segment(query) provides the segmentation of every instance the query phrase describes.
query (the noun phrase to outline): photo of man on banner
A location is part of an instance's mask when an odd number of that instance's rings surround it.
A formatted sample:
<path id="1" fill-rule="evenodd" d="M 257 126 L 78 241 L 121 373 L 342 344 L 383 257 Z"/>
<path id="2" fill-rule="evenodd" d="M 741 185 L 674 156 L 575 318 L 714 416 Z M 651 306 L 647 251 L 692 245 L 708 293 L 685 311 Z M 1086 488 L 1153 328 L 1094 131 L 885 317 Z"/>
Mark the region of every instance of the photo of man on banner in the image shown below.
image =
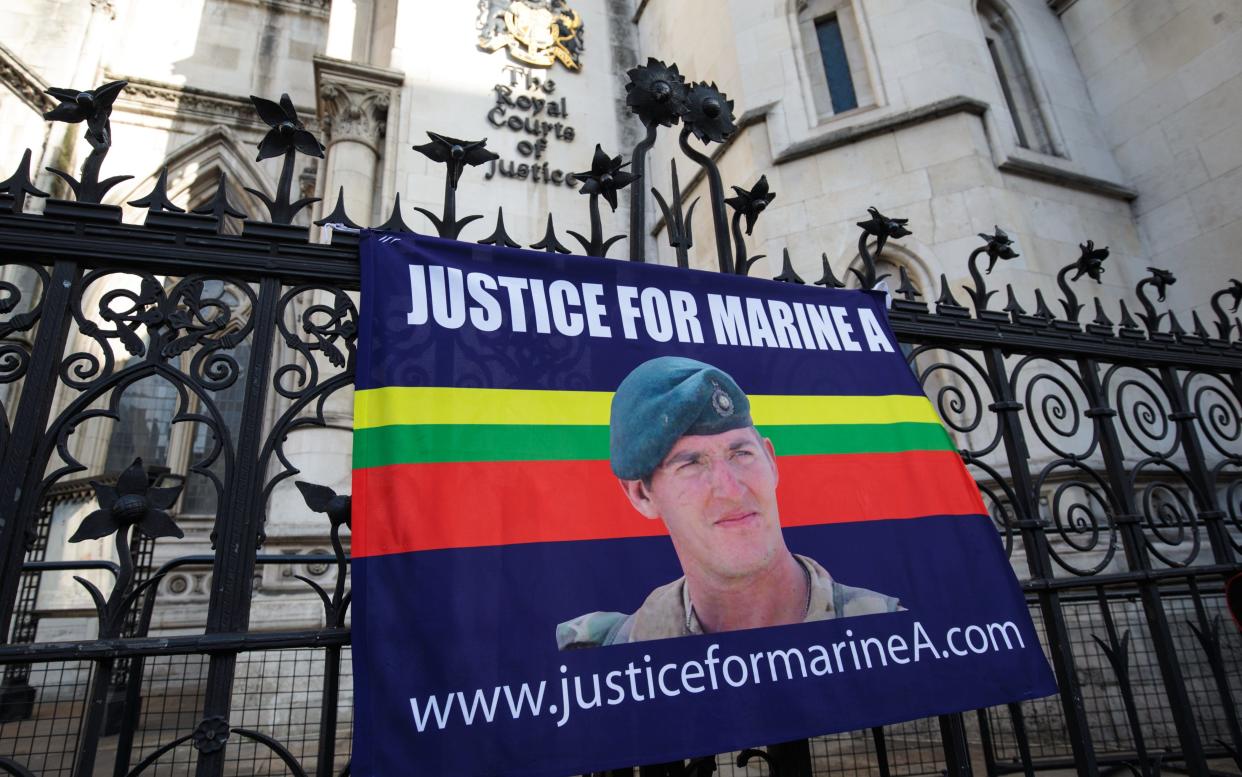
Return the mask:
<path id="1" fill-rule="evenodd" d="M 610 418 L 610 465 L 632 507 L 646 519 L 664 521 L 684 575 L 652 591 L 635 613 L 590 612 L 556 626 L 557 647 L 564 650 L 893 612 L 904 609 L 895 597 L 837 582 L 816 560 L 790 552 L 784 541 L 776 493 L 779 476 L 774 445 L 754 427 L 748 398 L 729 374 L 702 361 L 665 355 L 641 363 L 621 382 L 612 400 Z"/>

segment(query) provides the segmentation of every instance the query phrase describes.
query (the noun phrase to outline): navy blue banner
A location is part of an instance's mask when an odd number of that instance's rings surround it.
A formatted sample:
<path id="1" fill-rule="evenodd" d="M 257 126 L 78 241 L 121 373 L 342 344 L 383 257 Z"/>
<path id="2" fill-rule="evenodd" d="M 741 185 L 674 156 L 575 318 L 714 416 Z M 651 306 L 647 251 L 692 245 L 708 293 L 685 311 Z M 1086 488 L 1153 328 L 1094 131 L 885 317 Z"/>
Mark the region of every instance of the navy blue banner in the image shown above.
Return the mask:
<path id="1" fill-rule="evenodd" d="M 373 232 L 365 234 L 355 423 L 353 552 L 354 774 L 371 777 L 410 773 L 551 777 L 676 760 L 1042 697 L 1057 690 L 1020 588 L 978 492 L 889 329 L 882 294 L 815 288 L 621 261 L 572 257 Z"/>

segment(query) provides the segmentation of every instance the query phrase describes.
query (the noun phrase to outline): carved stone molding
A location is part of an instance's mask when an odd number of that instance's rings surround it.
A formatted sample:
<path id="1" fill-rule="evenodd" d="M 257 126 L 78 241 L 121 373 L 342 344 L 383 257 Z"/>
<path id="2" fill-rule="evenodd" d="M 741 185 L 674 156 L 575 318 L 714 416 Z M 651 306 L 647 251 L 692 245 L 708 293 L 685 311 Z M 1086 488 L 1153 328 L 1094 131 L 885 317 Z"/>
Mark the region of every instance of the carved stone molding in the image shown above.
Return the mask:
<path id="1" fill-rule="evenodd" d="M 179 86 L 133 76 L 109 72 L 105 75 L 110 80 L 124 79 L 130 82 L 117 100 L 117 106 L 128 112 L 172 118 L 189 118 L 216 124 L 239 126 L 251 125 L 257 129 L 267 129 L 258 117 L 248 97 L 185 86 Z M 298 105 L 297 110 L 302 116 L 312 116 L 314 112 L 309 107 Z M 313 121 L 306 122 L 307 128 L 314 132 L 318 130 Z"/>
<path id="2" fill-rule="evenodd" d="M 389 108 L 402 84 L 403 76 L 397 72 L 318 56 L 314 59 L 318 115 L 324 140 L 328 144 L 345 140 L 357 141 L 370 145 L 378 155 L 383 146 Z"/>
<path id="3" fill-rule="evenodd" d="M 320 84 L 318 92 L 320 120 L 325 140 L 329 143 L 345 139 L 362 141 L 376 148 L 380 146 L 385 135 L 388 110 L 391 99 L 390 92 L 364 88 L 334 80 L 328 80 Z"/>
<path id="4" fill-rule="evenodd" d="M 49 86 L 39 75 L 29 68 L 8 48 L 0 44 L 0 81 L 11 90 L 33 110 L 40 113 L 50 110 L 58 101 L 43 93 Z"/>

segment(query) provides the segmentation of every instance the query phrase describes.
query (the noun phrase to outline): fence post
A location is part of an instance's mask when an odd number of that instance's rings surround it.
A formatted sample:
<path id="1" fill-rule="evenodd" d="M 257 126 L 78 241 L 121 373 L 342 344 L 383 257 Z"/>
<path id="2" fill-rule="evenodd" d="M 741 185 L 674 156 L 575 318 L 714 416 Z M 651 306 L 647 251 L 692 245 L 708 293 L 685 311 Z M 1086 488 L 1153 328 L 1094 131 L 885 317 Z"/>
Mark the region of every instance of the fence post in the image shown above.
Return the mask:
<path id="1" fill-rule="evenodd" d="M 37 518 L 37 509 L 41 495 L 38 488 L 46 463 L 38 460 L 34 452 L 40 448 L 56 394 L 57 376 L 71 320 L 72 301 L 82 273 L 73 261 L 57 260 L 42 290 L 41 314 L 20 394 L 11 432 L 2 455 L 4 463 L 0 467 L 0 644 L 6 643 L 26 549 L 25 533 L 29 524 Z"/>
<path id="2" fill-rule="evenodd" d="M 250 359 L 244 375 L 245 392 L 233 467 L 225 482 L 225 492 L 217 511 L 216 552 L 211 581 L 211 594 L 206 630 L 208 634 L 243 631 L 247 628 L 251 601 L 253 574 L 264 507 L 263 473 L 257 465 L 263 442 L 267 399 L 270 393 L 268 378 L 273 354 L 281 286 L 277 278 L 266 276 L 261 280 L 255 310 Z M 219 716 L 227 720 L 230 709 L 237 653 L 233 652 L 212 654 L 204 696 L 203 719 Z M 223 773 L 225 748 L 200 752 L 196 773 L 197 777 L 218 777 Z"/>
<path id="3" fill-rule="evenodd" d="M 1095 359 L 1080 357 L 1077 362 L 1089 404 L 1086 412 L 1095 425 L 1110 487 L 1119 503 L 1117 507 L 1122 511 L 1116 518 L 1129 569 L 1134 572 L 1150 572 L 1151 566 L 1139 521 L 1138 510 L 1126 471 L 1122 447 L 1112 418 L 1117 415 L 1117 410 L 1109 406 L 1098 376 Z M 1157 582 L 1138 575 L 1136 580 L 1186 766 L 1191 774 L 1208 774 L 1208 767 L 1177 658 L 1177 649 L 1164 610 Z"/>
<path id="4" fill-rule="evenodd" d="M 986 365 L 996 401 L 989 408 L 996 413 L 1014 486 L 1013 491 L 1020 501 L 1014 506 L 1031 577 L 1031 582 L 1035 584 L 1055 673 L 1057 677 L 1061 703 L 1078 774 L 1087 777 L 1097 774 L 1096 757 L 1076 673 L 1070 631 L 1062 612 L 1059 592 L 1053 588 L 1038 587 L 1039 583 L 1051 581 L 1053 573 L 1047 539 L 1039 515 L 1034 485 L 1028 466 L 1029 454 L 1019 413 L 1024 406 L 1015 399 L 1000 348 L 991 347 L 985 350 Z"/>

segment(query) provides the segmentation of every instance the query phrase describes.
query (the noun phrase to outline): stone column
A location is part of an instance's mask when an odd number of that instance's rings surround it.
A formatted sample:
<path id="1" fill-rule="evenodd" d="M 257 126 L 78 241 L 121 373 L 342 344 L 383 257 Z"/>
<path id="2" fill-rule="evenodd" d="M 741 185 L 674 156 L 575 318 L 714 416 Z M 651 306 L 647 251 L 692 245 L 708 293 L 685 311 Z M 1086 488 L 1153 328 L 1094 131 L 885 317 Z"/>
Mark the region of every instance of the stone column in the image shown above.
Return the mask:
<path id="1" fill-rule="evenodd" d="M 325 57 L 314 58 L 318 116 L 326 155 L 321 165 L 323 185 L 320 215 L 328 214 L 335 207 L 339 189 L 343 187 L 346 212 L 353 221 L 364 226 L 376 225 L 374 210 L 382 212 L 381 221 L 387 218 L 387 205 L 376 200 L 385 160 L 385 135 L 390 110 L 395 110 L 403 75 L 391 71 Z M 300 471 L 296 478 L 283 480 L 274 490 L 268 507 L 267 552 L 327 550 L 327 524 L 323 516 L 310 512 L 293 483 L 298 479 L 328 486 L 342 494 L 350 491 L 353 390 L 348 386 L 331 394 L 322 405 L 323 425 L 304 425 L 288 435 L 282 451 Z M 327 324 L 325 309 L 332 309 L 334 296 L 324 289 L 308 289 L 293 299 L 290 310 L 281 312 L 293 329 L 305 342 L 313 338 L 304 333 L 305 315 L 311 315 L 313 325 Z M 341 370 L 318 353 L 313 355 L 319 383 L 339 374 Z M 307 356 L 281 343 L 281 363 L 306 365 Z M 281 398 L 274 409 L 277 414 L 287 411 L 291 404 Z M 278 572 L 274 569 L 264 571 L 265 581 L 273 584 Z M 345 343 L 340 340 L 334 344 L 343 351 Z M 312 414 L 316 402 L 302 413 Z"/>
<path id="2" fill-rule="evenodd" d="M 401 75 L 387 70 L 317 56 L 314 61 L 320 123 L 326 148 L 324 164 L 323 212 L 327 213 L 335 206 L 338 190 L 344 186 L 346 211 L 353 220 L 362 225 L 372 225 L 377 175 L 382 159 L 389 110 L 402 80 Z"/>

